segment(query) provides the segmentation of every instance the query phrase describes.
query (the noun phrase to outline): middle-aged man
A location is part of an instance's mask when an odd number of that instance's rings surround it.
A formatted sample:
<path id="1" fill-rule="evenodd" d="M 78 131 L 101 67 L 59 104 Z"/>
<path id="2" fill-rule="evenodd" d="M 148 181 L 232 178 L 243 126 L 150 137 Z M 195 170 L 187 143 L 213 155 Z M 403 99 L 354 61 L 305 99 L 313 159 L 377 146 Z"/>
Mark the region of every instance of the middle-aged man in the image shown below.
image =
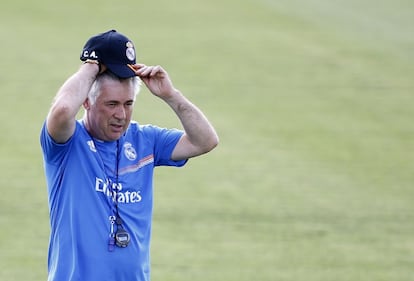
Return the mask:
<path id="1" fill-rule="evenodd" d="M 161 66 L 147 66 L 136 62 L 134 43 L 122 34 L 112 30 L 92 37 L 86 42 L 81 55 L 82 65 L 61 87 L 55 97 L 42 129 L 40 137 L 47 183 L 51 230 L 48 259 L 48 281 L 150 281 L 150 243 L 153 200 L 153 171 L 155 166 L 183 166 L 189 158 L 209 152 L 219 143 L 215 130 L 202 112 L 174 87 L 166 71 Z M 130 120 L 141 81 L 145 84 L 149 91 L 170 106 L 182 124 L 183 130 L 167 129 L 152 125 L 142 125 Z M 85 110 L 84 117 L 78 121 L 76 117 L 82 106 Z"/>

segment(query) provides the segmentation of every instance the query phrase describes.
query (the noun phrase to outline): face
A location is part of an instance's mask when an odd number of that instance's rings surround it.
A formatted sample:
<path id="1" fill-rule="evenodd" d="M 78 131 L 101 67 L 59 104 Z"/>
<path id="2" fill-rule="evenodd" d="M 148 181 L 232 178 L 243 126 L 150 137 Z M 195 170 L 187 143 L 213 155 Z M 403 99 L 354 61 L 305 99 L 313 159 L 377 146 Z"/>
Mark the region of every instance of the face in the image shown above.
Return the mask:
<path id="1" fill-rule="evenodd" d="M 134 99 L 134 91 L 133 84 L 128 80 L 119 81 L 110 79 L 106 79 L 101 81 L 100 89 L 100 93 L 93 105 L 87 100 L 84 105 L 86 112 L 86 120 L 87 128 L 92 136 L 103 141 L 114 141 L 119 139 L 126 130 L 129 125 L 133 111 Z"/>

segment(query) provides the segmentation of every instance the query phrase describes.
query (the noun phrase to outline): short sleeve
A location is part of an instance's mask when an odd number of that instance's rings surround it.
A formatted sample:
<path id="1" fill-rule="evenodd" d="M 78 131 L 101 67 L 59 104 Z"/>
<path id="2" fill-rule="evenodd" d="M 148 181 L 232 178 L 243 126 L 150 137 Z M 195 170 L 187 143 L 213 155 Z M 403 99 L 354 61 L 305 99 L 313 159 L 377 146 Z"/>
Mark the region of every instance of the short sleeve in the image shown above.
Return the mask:
<path id="1" fill-rule="evenodd" d="M 56 143 L 50 135 L 47 130 L 46 122 L 44 122 L 40 135 L 40 142 L 45 161 L 46 161 L 52 164 L 59 164 L 62 160 L 64 156 L 67 152 L 68 151 L 72 141 L 73 137 L 73 135 L 66 143 L 62 144 Z M 74 135 L 78 129 L 78 125 L 77 123 L 76 129 Z"/>
<path id="2" fill-rule="evenodd" d="M 186 164 L 188 159 L 181 160 L 175 161 L 171 159 L 172 153 L 178 142 L 184 133 L 182 130 L 161 128 L 153 125 L 144 125 L 143 128 L 144 132 L 150 134 L 154 144 L 154 156 L 155 166 L 173 166 L 180 167 Z"/>

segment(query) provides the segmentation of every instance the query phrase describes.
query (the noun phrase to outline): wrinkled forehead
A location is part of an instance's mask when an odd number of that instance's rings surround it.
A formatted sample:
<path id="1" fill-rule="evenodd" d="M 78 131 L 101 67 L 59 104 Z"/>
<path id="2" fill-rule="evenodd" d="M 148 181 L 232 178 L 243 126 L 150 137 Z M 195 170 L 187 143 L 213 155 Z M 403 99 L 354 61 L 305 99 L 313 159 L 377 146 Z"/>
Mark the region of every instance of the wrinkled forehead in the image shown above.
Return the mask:
<path id="1" fill-rule="evenodd" d="M 134 86 L 133 81 L 130 79 L 117 80 L 109 78 L 100 80 L 100 92 L 98 100 L 114 100 L 122 102 L 135 99 Z"/>

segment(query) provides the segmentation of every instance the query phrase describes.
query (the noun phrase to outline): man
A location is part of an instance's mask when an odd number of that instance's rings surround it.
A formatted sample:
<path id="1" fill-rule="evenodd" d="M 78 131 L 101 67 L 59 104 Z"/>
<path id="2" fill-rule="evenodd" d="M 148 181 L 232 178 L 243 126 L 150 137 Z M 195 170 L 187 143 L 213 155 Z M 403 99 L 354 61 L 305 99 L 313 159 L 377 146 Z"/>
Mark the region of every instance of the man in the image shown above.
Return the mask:
<path id="1" fill-rule="evenodd" d="M 209 152 L 218 144 L 218 137 L 214 129 L 202 112 L 175 89 L 167 73 L 162 67 L 136 64 L 134 44 L 129 39 L 113 30 L 90 37 L 81 54 L 82 65 L 60 88 L 53 102 L 41 132 L 41 140 L 48 191 L 51 231 L 48 258 L 48 281 L 98 281 L 115 280 L 119 281 L 150 280 L 150 268 L 149 249 L 151 229 L 153 193 L 152 189 L 153 169 L 157 166 L 183 166 L 189 158 Z M 151 125 L 141 125 L 131 120 L 136 95 L 139 89 L 140 79 L 150 92 L 168 104 L 179 118 L 184 130 L 166 129 Z M 81 120 L 76 120 L 77 113 L 83 105 L 86 112 Z"/>

